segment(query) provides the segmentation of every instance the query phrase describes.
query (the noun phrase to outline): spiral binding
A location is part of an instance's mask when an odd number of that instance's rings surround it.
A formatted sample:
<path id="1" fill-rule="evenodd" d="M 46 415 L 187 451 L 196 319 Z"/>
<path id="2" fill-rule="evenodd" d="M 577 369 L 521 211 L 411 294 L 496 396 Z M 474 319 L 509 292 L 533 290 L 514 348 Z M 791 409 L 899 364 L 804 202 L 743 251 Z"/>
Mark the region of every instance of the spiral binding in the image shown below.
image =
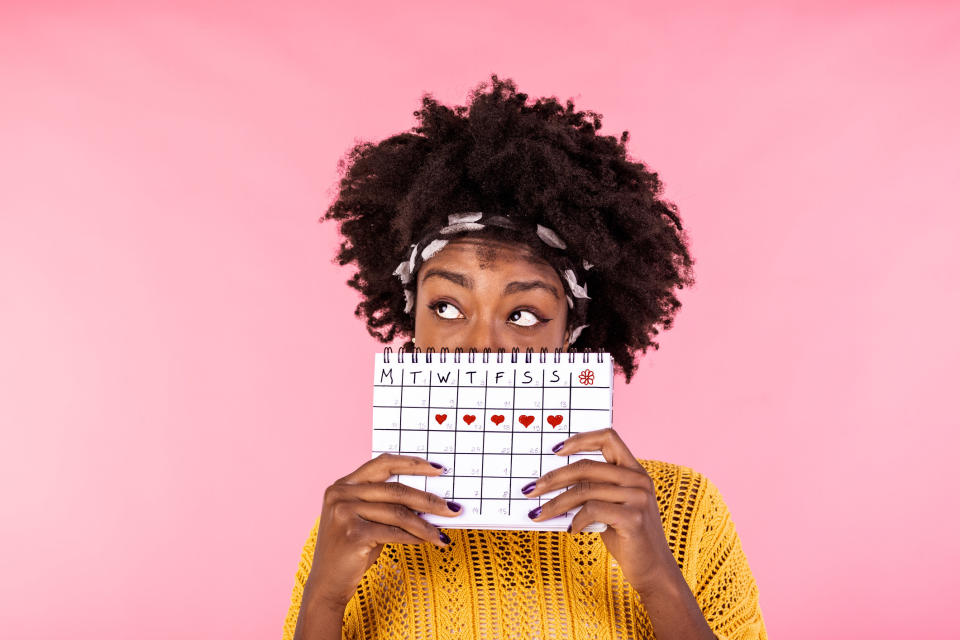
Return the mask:
<path id="1" fill-rule="evenodd" d="M 563 354 L 567 355 L 569 363 L 574 363 L 578 354 L 582 356 L 582 363 L 590 363 L 590 354 L 596 354 L 596 362 L 603 362 L 607 352 L 601 351 L 594 352 L 588 348 L 581 350 L 574 349 L 565 352 L 560 349 L 553 350 L 553 362 L 559 363 Z M 397 349 L 397 363 L 403 363 L 405 353 L 410 355 L 410 362 L 417 363 L 421 354 L 427 363 L 433 363 L 433 356 L 437 354 L 436 350 L 431 347 L 424 352 L 418 346 L 411 350 Z M 492 350 L 487 347 L 480 352 L 473 348 L 466 351 L 459 347 L 454 350 L 452 361 L 460 364 L 463 353 L 467 354 L 466 362 L 473 363 L 477 354 L 482 353 L 482 363 L 491 362 Z M 517 363 L 520 355 L 520 348 L 514 347 L 510 353 L 510 363 Z M 525 363 L 531 363 L 537 351 L 528 347 L 525 351 Z M 450 350 L 444 346 L 439 352 L 439 362 L 446 363 Z M 539 351 L 539 362 L 545 363 L 550 353 L 548 349 L 542 347 Z M 496 353 L 496 363 L 504 363 L 505 349 L 499 348 Z M 384 348 L 384 362 L 389 363 L 393 349 L 389 346 Z"/>

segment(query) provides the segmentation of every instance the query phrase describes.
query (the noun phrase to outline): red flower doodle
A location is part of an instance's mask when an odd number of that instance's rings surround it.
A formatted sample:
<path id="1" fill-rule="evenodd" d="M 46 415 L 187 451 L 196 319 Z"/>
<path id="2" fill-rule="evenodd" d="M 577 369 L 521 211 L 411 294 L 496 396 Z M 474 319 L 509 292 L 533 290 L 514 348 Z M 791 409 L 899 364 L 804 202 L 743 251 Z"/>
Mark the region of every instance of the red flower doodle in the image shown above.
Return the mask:
<path id="1" fill-rule="evenodd" d="M 595 377 L 593 372 L 588 369 L 584 369 L 579 375 L 579 380 L 581 384 L 588 385 L 593 385 Z"/>

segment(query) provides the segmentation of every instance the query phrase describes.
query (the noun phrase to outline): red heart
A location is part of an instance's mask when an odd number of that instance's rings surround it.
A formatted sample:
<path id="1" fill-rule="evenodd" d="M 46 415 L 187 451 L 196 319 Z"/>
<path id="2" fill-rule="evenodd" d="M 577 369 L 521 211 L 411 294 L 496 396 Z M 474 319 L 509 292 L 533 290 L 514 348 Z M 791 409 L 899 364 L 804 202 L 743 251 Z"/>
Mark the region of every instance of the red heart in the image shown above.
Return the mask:
<path id="1" fill-rule="evenodd" d="M 447 417 L 447 414 L 436 414 L 434 418 L 438 421 L 437 422 L 442 424 Z"/>
<path id="2" fill-rule="evenodd" d="M 472 424 L 476 418 L 476 416 L 474 415 L 463 415 L 462 417 L 464 421 L 468 424 Z"/>
<path id="3" fill-rule="evenodd" d="M 560 424 L 563 420 L 563 416 L 558 414 L 559 415 L 551 415 L 546 418 L 548 422 L 553 428 Z"/>
<path id="4" fill-rule="evenodd" d="M 495 425 L 499 425 L 504 422 L 504 416 L 502 415 L 496 414 L 498 415 L 492 415 L 490 419 Z"/>
<path id="5" fill-rule="evenodd" d="M 524 427 L 528 427 L 535 420 L 534 416 L 530 415 L 521 415 L 518 419 Z"/>

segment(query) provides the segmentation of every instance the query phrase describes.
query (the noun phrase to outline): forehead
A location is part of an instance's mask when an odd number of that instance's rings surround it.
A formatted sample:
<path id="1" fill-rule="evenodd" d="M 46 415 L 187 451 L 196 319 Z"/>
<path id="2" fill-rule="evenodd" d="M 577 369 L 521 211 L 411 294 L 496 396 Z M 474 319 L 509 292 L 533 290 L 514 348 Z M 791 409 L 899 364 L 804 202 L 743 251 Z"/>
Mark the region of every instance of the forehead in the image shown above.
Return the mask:
<path id="1" fill-rule="evenodd" d="M 489 275 L 501 275 L 505 277 L 526 276 L 536 276 L 560 281 L 559 275 L 553 267 L 524 244 L 514 243 L 488 238 L 461 237 L 450 241 L 445 247 L 426 262 L 420 270 L 421 277 L 428 266 L 442 266 L 448 268 L 455 268 L 460 271 L 485 271 Z"/>

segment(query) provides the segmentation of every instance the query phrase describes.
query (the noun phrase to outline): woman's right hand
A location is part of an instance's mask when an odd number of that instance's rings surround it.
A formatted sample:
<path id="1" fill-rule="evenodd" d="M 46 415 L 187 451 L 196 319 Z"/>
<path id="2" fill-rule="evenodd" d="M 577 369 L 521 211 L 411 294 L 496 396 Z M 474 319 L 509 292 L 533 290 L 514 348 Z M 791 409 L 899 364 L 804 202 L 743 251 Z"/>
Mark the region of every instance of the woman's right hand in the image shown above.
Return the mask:
<path id="1" fill-rule="evenodd" d="M 395 482 L 386 482 L 391 475 L 408 475 L 440 476 L 446 471 L 442 466 L 419 457 L 384 453 L 329 486 L 325 492 L 312 566 L 305 586 L 302 607 L 309 604 L 323 610 L 343 610 L 353 595 L 362 576 L 376 561 L 385 543 L 429 543 L 447 547 L 450 539 L 436 527 L 419 516 L 418 512 L 450 517 L 463 513 L 460 505 L 433 494 Z"/>

